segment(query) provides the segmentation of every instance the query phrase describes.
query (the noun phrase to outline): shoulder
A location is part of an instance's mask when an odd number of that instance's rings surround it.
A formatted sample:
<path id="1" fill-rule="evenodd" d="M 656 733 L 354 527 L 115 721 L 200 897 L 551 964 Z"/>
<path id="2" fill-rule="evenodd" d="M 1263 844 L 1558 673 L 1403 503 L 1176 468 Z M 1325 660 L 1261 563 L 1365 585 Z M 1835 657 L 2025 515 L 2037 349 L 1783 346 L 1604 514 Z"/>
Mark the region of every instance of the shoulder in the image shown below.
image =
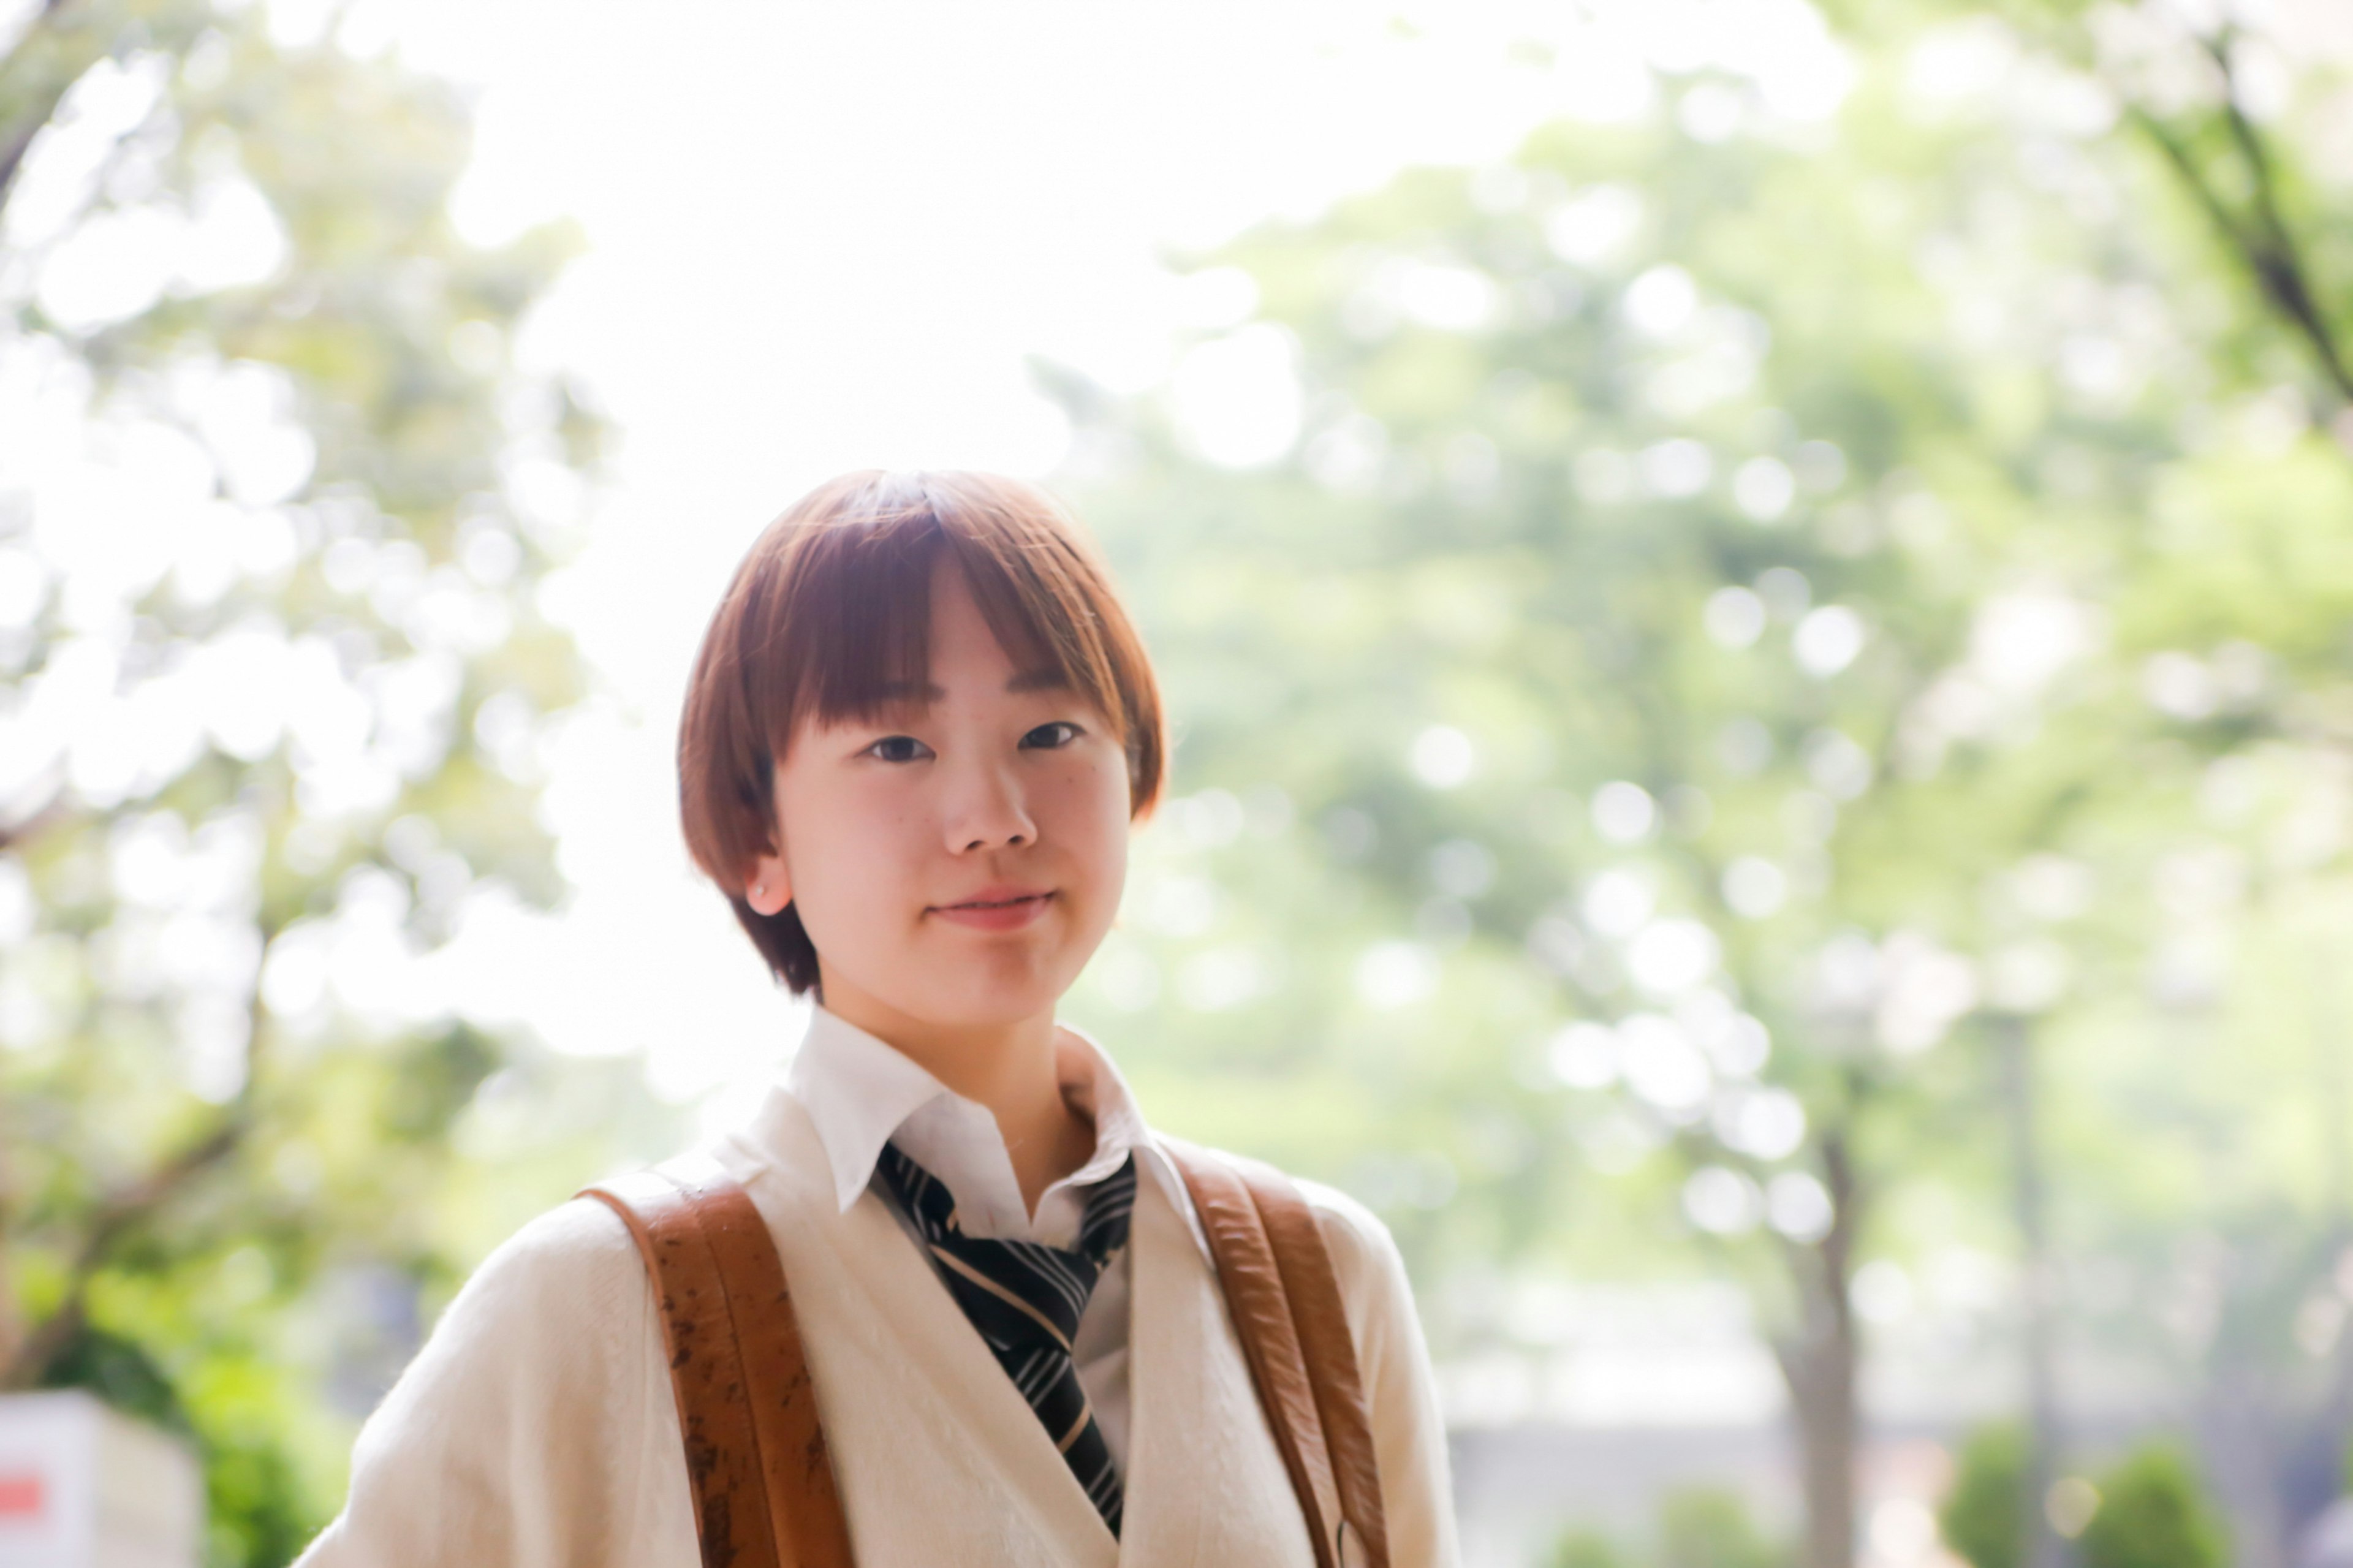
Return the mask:
<path id="1" fill-rule="evenodd" d="M 473 1271 L 437 1323 L 418 1360 L 427 1363 L 457 1362 L 503 1366 L 511 1375 L 564 1369 L 575 1377 L 592 1369 L 613 1369 L 652 1327 L 650 1290 L 633 1240 L 619 1217 L 599 1201 L 575 1198 L 537 1215 L 494 1248 Z"/>
<path id="2" fill-rule="evenodd" d="M 1289 1177 L 1316 1219 L 1349 1320 L 1352 1333 L 1363 1352 L 1375 1356 L 1416 1318 L 1402 1256 L 1388 1226 L 1361 1201 L 1330 1185 L 1303 1177 Z"/>
<path id="3" fill-rule="evenodd" d="M 1308 1204 L 1345 1284 L 1351 1274 L 1385 1273 L 1400 1257 L 1395 1241 L 1386 1224 L 1364 1203 L 1339 1189 L 1306 1177 L 1286 1176 Z"/>
<path id="4" fill-rule="evenodd" d="M 1337 1188 L 1224 1150 L 1201 1148 L 1198 1151 L 1245 1175 L 1255 1170 L 1261 1178 L 1275 1177 L 1296 1192 L 1313 1215 L 1344 1301 L 1352 1332 L 1361 1345 L 1382 1342 L 1399 1321 L 1411 1321 L 1413 1314 L 1409 1289 L 1400 1252 L 1388 1226 L 1366 1205 Z"/>
<path id="5" fill-rule="evenodd" d="M 596 1200 L 569 1200 L 532 1218 L 484 1258 L 435 1324 L 424 1345 L 364 1425 L 353 1449 L 351 1489 L 342 1516 L 307 1563 L 598 1563 L 644 1561 L 643 1534 L 669 1517 L 670 1476 L 658 1462 L 678 1442 L 651 1296 L 628 1232 L 618 1217 Z"/>
<path id="6" fill-rule="evenodd" d="M 619 1216 L 602 1201 L 576 1197 L 543 1212 L 522 1226 L 483 1259 L 461 1294 L 502 1300 L 518 1299 L 551 1304 L 566 1300 L 591 1306 L 612 1296 L 636 1294 L 644 1275 L 636 1244 Z"/>
<path id="7" fill-rule="evenodd" d="M 516 1434 L 643 1403 L 637 1389 L 662 1362 L 650 1295 L 626 1226 L 599 1202 L 575 1199 L 535 1216 L 485 1257 L 436 1321 L 422 1346 L 368 1420 L 353 1453 L 356 1468 L 401 1475 L 416 1466 L 460 1461 L 500 1434 Z"/>
<path id="8" fill-rule="evenodd" d="M 1378 1254 L 1395 1250 L 1395 1244 L 1387 1225 L 1362 1201 L 1338 1188 L 1313 1179 L 1285 1173 L 1285 1177 L 1306 1200 L 1326 1235 L 1345 1246 Z"/>

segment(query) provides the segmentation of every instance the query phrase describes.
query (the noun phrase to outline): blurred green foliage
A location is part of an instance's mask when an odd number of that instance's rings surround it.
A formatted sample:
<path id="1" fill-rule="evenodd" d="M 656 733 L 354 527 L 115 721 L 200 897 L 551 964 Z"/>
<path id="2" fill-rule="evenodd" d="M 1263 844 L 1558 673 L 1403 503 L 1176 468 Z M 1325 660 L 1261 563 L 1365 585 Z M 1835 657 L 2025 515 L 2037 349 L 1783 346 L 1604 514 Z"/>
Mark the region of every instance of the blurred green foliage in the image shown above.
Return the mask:
<path id="1" fill-rule="evenodd" d="M 2287 1453 L 2343 1427 L 2291 1322 L 2329 1283 L 2348 1211 L 2343 927 L 2353 470 L 2327 355 L 2353 302 L 2342 285 L 2306 321 L 2281 310 L 2282 237 L 2247 212 L 2333 234 L 2348 196 L 2316 163 L 2343 83 L 2316 66 L 2258 126 L 2234 127 L 2211 51 L 2189 31 L 2054 12 L 1892 6 L 1850 16 L 1854 84 L 1831 127 L 1780 124 L 1733 72 L 1671 73 L 1649 118 L 1547 128 L 1498 169 L 1417 169 L 1310 220 L 1268 224 L 1190 263 L 1246 309 L 1202 332 L 1167 390 L 1124 399 L 1046 366 L 1082 435 L 1072 483 L 1133 591 L 1181 720 L 1176 801 L 1090 993 L 1171 1124 L 1341 1182 L 1383 1210 L 1409 1253 L 1441 1348 L 1544 1354 L 1513 1293 L 1517 1279 L 1719 1272 L 1742 1280 L 1780 1362 L 1802 1436 L 1812 1568 L 1852 1559 L 1862 1332 L 1852 1285 L 1869 1260 L 1920 1281 L 1946 1263 L 2015 1258 L 2023 1204 L 2063 1247 L 2067 1350 L 2201 1401 L 2252 1395 Z M 1978 1355 L 2013 1354 L 2014 1319 L 1939 1307 Z M 2014 1185 L 2011 1148 L 2038 1144 L 2051 1200 Z M 2344 278 L 2330 241 L 2295 250 L 2299 278 Z M 1250 450 L 1251 400 L 1296 433 Z M 2023 1087 L 2005 1097 L 1997 1045 L 2023 1040 Z M 2146 84 L 2168 69 L 2197 79 L 2168 100 Z"/>
<path id="2" fill-rule="evenodd" d="M 1746 1500 L 1737 1492 L 1711 1486 L 1676 1488 L 1661 1495 L 1649 1535 L 1631 1545 L 1589 1529 L 1573 1528 L 1560 1534 L 1545 1560 L 1547 1568 L 1787 1568 L 1793 1559 L 1786 1544 L 1777 1542 L 1757 1524 Z"/>
<path id="3" fill-rule="evenodd" d="M 0 628 L 11 747 L 57 744 L 60 705 L 114 711 L 145 753 L 115 769 L 10 755 L 0 904 L 28 913 L 0 957 L 0 1386 L 81 1386 L 190 1440 L 206 1465 L 209 1563 L 273 1568 L 290 1560 L 335 1507 L 352 1430 L 475 1256 L 637 1131 L 671 1136 L 628 1063 L 566 1064 L 442 1011 L 350 989 L 350 977 L 448 942 L 476 899 L 547 907 L 562 888 L 537 812 L 543 734 L 584 688 L 569 637 L 538 613 L 535 584 L 575 549 L 603 426 L 578 387 L 515 370 L 512 335 L 578 241 L 559 225 L 487 248 L 456 234 L 448 202 L 470 153 L 468 111 L 455 89 L 380 59 L 272 42 L 266 10 L 170 0 L 90 0 L 28 12 L 0 58 L 0 354 L 17 398 L 44 386 L 43 416 L 146 455 L 122 470 L 157 516 L 146 552 L 96 599 L 49 581 L 28 623 Z M 201 224 L 226 208 L 250 212 L 241 275 L 165 278 L 147 297 L 103 297 L 130 224 Z M 0 486 L 0 553 L 41 584 L 44 549 L 69 544 L 35 465 L 70 455 L 16 449 Z"/>
<path id="4" fill-rule="evenodd" d="M 2084 1568 L 2219 1568 L 2226 1559 L 2224 1530 L 2189 1457 L 2175 1439 L 2142 1443 L 2100 1475 L 2090 1489 L 2093 1506 L 2073 1552 Z M 1973 1568 L 2015 1568 L 2026 1559 L 2023 1507 L 2026 1434 L 2015 1424 L 1993 1424 L 1976 1429 L 1960 1447 L 1956 1477 L 1938 1514 L 1939 1530 L 1946 1545 Z"/>
<path id="5" fill-rule="evenodd" d="M 1716 1488 L 1684 1488 L 1664 1495 L 1659 1504 L 1657 1568 L 1787 1568 L 1791 1559 L 1786 1546 L 1772 1540 L 1756 1522 L 1745 1500 L 1738 1493 Z"/>
<path id="6" fill-rule="evenodd" d="M 1563 1533 L 1553 1547 L 1547 1568 L 1626 1568 L 1626 1560 L 1614 1542 L 1607 1536 L 1587 1529 L 1576 1528 Z"/>
<path id="7" fill-rule="evenodd" d="M 1946 1546 L 1974 1568 L 2019 1568 L 2024 1554 L 2022 1511 L 2027 1435 L 2016 1424 L 1997 1423 L 1977 1428 L 1959 1445 L 1955 1477 L 1938 1511 L 1939 1532 Z"/>
<path id="8" fill-rule="evenodd" d="M 2079 1552 L 2084 1568 L 2220 1568 L 2225 1560 L 2222 1531 L 2201 1491 L 2189 1458 L 2175 1444 L 2165 1441 L 2138 1447 L 2099 1479 L 2100 1504 L 2080 1537 Z"/>

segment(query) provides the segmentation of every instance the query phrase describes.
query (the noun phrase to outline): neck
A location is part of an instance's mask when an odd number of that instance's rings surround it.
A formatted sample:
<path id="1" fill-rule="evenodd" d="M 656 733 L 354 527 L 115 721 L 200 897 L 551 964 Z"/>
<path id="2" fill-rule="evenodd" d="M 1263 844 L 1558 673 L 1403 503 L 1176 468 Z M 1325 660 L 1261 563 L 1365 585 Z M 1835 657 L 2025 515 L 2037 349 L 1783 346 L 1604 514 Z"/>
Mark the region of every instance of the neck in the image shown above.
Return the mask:
<path id="1" fill-rule="evenodd" d="M 1095 1132 L 1090 1121 L 1069 1105 L 1061 1093 L 1057 1031 L 1051 1011 L 1002 1025 L 948 1026 L 911 1016 L 857 989 L 828 984 L 824 989 L 826 1009 L 892 1046 L 931 1073 L 947 1089 L 988 1109 L 997 1121 L 1028 1211 L 1033 1215 L 1045 1188 L 1081 1167 L 1094 1151 Z"/>

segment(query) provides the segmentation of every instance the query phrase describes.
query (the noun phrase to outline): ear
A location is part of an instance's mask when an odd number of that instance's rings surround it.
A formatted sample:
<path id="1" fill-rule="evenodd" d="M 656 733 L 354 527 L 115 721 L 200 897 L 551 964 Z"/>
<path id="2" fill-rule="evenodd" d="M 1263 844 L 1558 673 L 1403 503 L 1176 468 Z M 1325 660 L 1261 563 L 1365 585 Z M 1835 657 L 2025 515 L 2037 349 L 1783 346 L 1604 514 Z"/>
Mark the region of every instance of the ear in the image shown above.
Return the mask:
<path id="1" fill-rule="evenodd" d="M 775 917 L 791 901 L 789 879 L 782 856 L 773 853 L 756 858 L 744 886 L 744 897 L 754 910 L 764 916 Z"/>

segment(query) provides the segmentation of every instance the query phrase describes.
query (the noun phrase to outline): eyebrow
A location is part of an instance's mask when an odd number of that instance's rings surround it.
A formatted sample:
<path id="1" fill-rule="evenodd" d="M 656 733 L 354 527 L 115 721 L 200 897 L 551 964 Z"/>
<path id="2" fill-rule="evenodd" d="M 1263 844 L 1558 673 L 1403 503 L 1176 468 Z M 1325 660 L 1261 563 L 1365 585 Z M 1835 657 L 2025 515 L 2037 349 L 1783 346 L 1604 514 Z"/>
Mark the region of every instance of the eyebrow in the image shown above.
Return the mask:
<path id="1" fill-rule="evenodd" d="M 1017 673 L 1007 681 L 1004 688 L 1005 693 L 1016 695 L 1043 690 L 1069 689 L 1069 682 L 1060 670 L 1049 667 Z M 944 700 L 946 695 L 944 689 L 932 683 L 886 682 L 879 689 L 881 697 L 886 701 L 912 701 L 926 705 Z"/>

